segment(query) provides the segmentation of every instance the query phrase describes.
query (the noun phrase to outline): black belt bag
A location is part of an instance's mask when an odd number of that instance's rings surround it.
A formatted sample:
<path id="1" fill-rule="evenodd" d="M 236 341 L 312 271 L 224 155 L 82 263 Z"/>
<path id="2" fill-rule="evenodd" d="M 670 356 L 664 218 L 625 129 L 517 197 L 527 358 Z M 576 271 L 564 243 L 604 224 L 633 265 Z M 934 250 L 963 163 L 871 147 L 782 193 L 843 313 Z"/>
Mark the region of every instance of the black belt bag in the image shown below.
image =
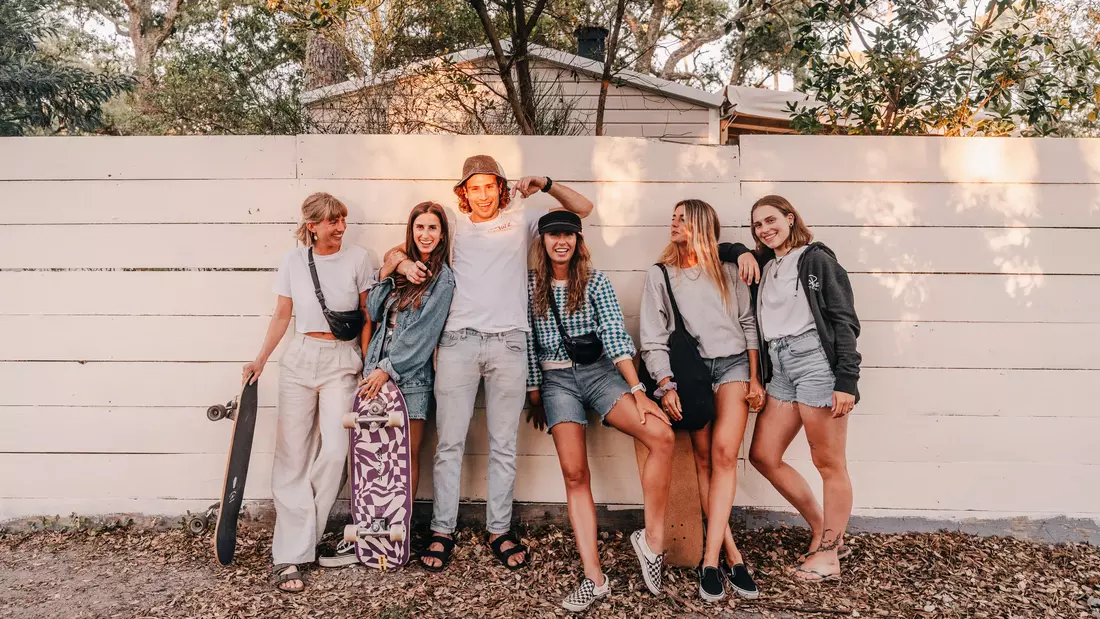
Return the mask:
<path id="1" fill-rule="evenodd" d="M 311 246 L 308 251 L 308 263 L 315 290 L 316 296 L 321 306 L 322 312 L 331 329 L 333 336 L 342 341 L 348 341 L 353 340 L 361 334 L 366 321 L 363 311 L 358 309 L 347 311 L 334 311 L 327 308 L 321 288 L 314 260 L 313 250 Z"/>
<path id="2" fill-rule="evenodd" d="M 565 349 L 570 359 L 578 364 L 585 365 L 595 363 L 604 355 L 604 346 L 597 333 L 591 332 L 578 336 L 568 336 L 560 317 L 553 290 L 549 294 L 550 305 Z"/>

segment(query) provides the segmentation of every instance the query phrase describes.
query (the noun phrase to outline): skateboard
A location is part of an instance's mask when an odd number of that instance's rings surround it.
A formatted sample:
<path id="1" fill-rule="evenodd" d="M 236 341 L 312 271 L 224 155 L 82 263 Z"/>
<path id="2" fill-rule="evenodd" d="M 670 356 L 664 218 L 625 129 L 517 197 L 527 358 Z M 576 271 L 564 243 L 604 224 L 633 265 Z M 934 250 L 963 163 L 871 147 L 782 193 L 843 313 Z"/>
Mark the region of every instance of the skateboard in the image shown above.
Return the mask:
<path id="1" fill-rule="evenodd" d="M 234 421 L 229 453 L 220 501 L 208 508 L 205 514 L 191 516 L 187 524 L 189 532 L 200 535 L 208 526 L 211 519 L 215 521 L 214 543 L 217 560 L 223 565 L 229 565 L 233 559 L 236 542 L 238 519 L 242 505 L 257 416 L 257 400 L 258 380 L 243 386 L 238 398 L 224 405 L 215 405 L 208 408 L 206 417 L 213 422 L 228 418 Z"/>
<path id="2" fill-rule="evenodd" d="M 670 565 L 696 567 L 702 560 L 704 539 L 703 516 L 693 452 L 689 432 L 676 430 L 675 450 L 672 463 L 672 477 L 665 517 L 665 561 Z M 640 476 L 649 451 L 640 441 L 635 439 L 635 450 Z"/>
<path id="3" fill-rule="evenodd" d="M 382 570 L 400 568 L 408 561 L 410 553 L 409 532 L 413 499 L 410 492 L 411 471 L 408 411 L 403 395 L 394 382 L 390 379 L 373 399 L 369 400 L 356 393 L 352 411 L 344 415 L 343 424 L 349 429 L 350 445 L 351 514 L 352 524 L 345 526 L 344 540 L 356 543 L 356 556 L 364 565 Z"/>

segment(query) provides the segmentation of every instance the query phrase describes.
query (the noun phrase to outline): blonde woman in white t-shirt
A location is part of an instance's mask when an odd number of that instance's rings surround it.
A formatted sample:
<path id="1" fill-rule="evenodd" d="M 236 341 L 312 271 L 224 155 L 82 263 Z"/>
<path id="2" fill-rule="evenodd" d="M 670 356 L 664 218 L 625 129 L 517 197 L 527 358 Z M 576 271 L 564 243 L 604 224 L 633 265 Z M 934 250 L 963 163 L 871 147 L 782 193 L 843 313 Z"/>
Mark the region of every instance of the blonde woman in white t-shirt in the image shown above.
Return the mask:
<path id="1" fill-rule="evenodd" d="M 316 295 L 308 261 L 312 254 L 326 308 L 335 311 L 364 311 L 367 289 L 375 282 L 370 258 L 366 250 L 353 244 L 343 245 L 347 212 L 346 206 L 328 193 L 316 193 L 305 199 L 297 235 L 300 246 L 286 252 L 278 271 L 274 288 L 277 304 L 259 354 L 243 368 L 243 380 L 258 380 L 270 355 L 283 338 L 294 313 L 297 330 L 281 356 L 279 377 L 277 433 L 271 486 L 277 515 L 272 549 L 274 586 L 284 592 L 295 593 L 304 590 L 304 581 L 297 566 L 315 561 L 315 550 L 341 485 L 348 445 L 347 432 L 341 425 L 341 415 L 351 408 L 364 351 L 370 340 L 371 324 L 365 317 L 359 336 L 340 341 L 332 332 Z"/>

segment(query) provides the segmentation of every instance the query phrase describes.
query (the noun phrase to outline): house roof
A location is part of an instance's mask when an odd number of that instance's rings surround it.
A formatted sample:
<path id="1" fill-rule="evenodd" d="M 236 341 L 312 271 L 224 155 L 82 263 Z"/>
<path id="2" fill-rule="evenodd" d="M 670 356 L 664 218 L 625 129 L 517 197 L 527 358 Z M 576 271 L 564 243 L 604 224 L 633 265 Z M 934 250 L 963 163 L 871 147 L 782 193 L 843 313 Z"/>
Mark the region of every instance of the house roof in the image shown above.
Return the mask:
<path id="1" fill-rule="evenodd" d="M 741 86 L 727 86 L 725 94 L 728 104 L 725 116 L 749 116 L 774 120 L 791 121 L 791 113 L 788 109 L 788 104 L 793 103 L 801 105 L 813 106 L 817 103 L 806 94 L 802 93 Z"/>
<path id="2" fill-rule="evenodd" d="M 396 80 L 420 70 L 437 65 L 463 63 L 494 57 L 490 46 L 482 46 L 411 64 L 405 67 L 385 72 L 371 78 L 358 78 L 305 92 L 302 96 L 303 103 L 309 104 L 337 97 Z M 628 70 L 621 70 L 613 74 L 614 79 L 639 89 L 698 104 L 710 108 L 719 108 L 723 104 L 724 96 L 656 77 Z M 527 48 L 530 56 L 598 79 L 602 77 L 604 67 L 603 63 L 566 52 L 537 45 L 531 44 Z M 511 45 L 509 41 L 500 41 L 505 53 L 509 53 Z"/>

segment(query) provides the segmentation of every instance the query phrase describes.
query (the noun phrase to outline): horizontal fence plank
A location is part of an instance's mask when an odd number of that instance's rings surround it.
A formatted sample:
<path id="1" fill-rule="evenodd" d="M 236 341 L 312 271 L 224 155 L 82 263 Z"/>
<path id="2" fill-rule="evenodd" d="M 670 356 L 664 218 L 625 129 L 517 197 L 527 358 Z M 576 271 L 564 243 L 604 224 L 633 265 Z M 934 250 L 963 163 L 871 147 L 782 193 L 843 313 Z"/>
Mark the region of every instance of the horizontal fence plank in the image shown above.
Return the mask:
<path id="1" fill-rule="evenodd" d="M 222 315 L 269 316 L 275 304 L 271 287 L 276 276 L 273 271 L 0 271 L 0 289 L 12 292 L 0 297 L 0 314 L 82 315 Z M 851 278 L 859 313 L 862 321 L 1035 322 L 1074 323 L 1100 322 L 1100 276 L 1005 275 L 909 275 L 852 273 Z M 639 315 L 645 271 L 611 271 L 606 273 L 617 293 L 622 310 L 627 317 Z"/>
<path id="2" fill-rule="evenodd" d="M 453 191 L 454 181 L 306 179 L 297 181 L 74 181 L 0 182 L 0 224 L 243 223 L 274 223 L 293 224 L 299 221 L 302 200 L 313 192 L 327 191 L 343 201 L 349 209 L 348 222 L 357 224 L 368 223 L 405 224 L 413 206 L 427 200 L 438 202 L 457 214 L 457 199 Z M 585 221 L 586 227 L 596 225 L 629 225 L 668 226 L 675 203 L 686 198 L 704 199 L 714 207 L 723 221 L 741 217 L 737 183 L 656 183 L 652 182 L 571 182 L 569 186 L 596 203 L 596 209 Z M 540 192 L 520 203 L 545 208 L 559 207 L 554 198 Z M 25 204 L 49 205 L 45 208 L 25 208 Z"/>
<path id="3" fill-rule="evenodd" d="M 728 223 L 748 223 L 752 204 L 765 195 L 777 194 L 786 198 L 798 209 L 810 226 L 933 226 L 950 227 L 973 226 L 1058 227 L 1100 227 L 1100 180 L 1095 184 L 983 184 L 979 183 L 937 184 L 902 183 L 790 182 L 761 181 L 741 183 L 742 196 L 736 219 Z"/>
<path id="4" fill-rule="evenodd" d="M 847 453 L 848 461 L 919 462 L 1015 462 L 1100 464 L 1100 452 L 1096 448 L 1096 436 L 1100 435 L 1100 417 L 1014 417 L 938 415 L 910 416 L 871 414 L 861 404 L 850 422 Z M 203 408 L 73 408 L 44 406 L 40 407 L 0 407 L 0 423 L 9 430 L 0 436 L 0 453 L 53 453 L 227 454 L 232 428 L 231 421 L 208 422 Z M 633 438 L 601 424 L 591 415 L 586 437 L 588 457 L 631 457 L 634 452 Z M 552 437 L 527 423 L 521 423 L 517 443 L 518 456 L 557 456 Z M 275 407 L 261 407 L 253 447 L 254 454 L 273 454 L 275 439 Z M 490 452 L 483 408 L 476 410 L 466 443 L 466 456 L 485 456 Z M 798 434 L 785 455 L 790 460 L 809 460 L 810 454 L 803 432 Z M 421 456 L 430 462 L 435 451 L 434 420 L 427 425 Z M 751 416 L 741 455 L 746 458 L 756 419 L 756 414 Z"/>
<path id="5" fill-rule="evenodd" d="M 1100 515 L 1100 494 L 1081 491 L 1094 485 L 1100 466 L 1075 464 L 1020 462 L 1013 463 L 851 462 L 848 468 L 853 484 L 855 509 L 913 509 L 946 511 L 1009 512 L 1046 511 L 1063 514 L 1074 513 Z M 742 460 L 741 467 L 745 474 L 739 476 L 735 505 L 789 509 L 789 505 L 768 482 Z M 808 460 L 793 460 L 788 462 L 808 480 L 819 500 L 821 496 L 820 476 Z"/>
<path id="6" fill-rule="evenodd" d="M 298 137 L 299 178 L 418 179 L 457 180 L 461 175 L 463 161 L 469 156 L 482 153 L 494 156 L 509 176 L 544 175 L 565 181 L 735 182 L 737 178 L 737 149 L 680 145 L 625 138 L 558 137 L 386 135 L 308 135 Z"/>
<path id="7" fill-rule="evenodd" d="M 294 246 L 293 224 L 161 225 L 136 224 L 92 226 L 68 225 L 42 226 L 0 226 L 0 264 L 9 269 L 84 268 L 274 268 L 285 251 Z M 829 245 L 849 272 L 923 273 L 1074 274 L 1100 275 L 1100 230 L 1048 229 L 823 228 L 816 230 L 817 238 Z M 663 227 L 601 226 L 587 229 L 585 237 L 597 267 L 606 270 L 639 270 L 654 262 L 668 242 L 668 230 Z M 403 241 L 404 225 L 350 225 L 344 242 L 359 244 L 379 254 Z M 749 235 L 743 228 L 723 228 L 723 240 L 742 241 Z M 39 250 L 44 238 L 55 248 L 47 253 Z M 1073 254 L 1062 250 L 1074 246 Z"/>
<path id="8" fill-rule="evenodd" d="M 0 354 L 1 361 L 246 361 L 253 358 L 267 328 L 268 317 L 206 316 L 47 316 L 17 315 L 0 317 L 0 330 L 10 334 Z M 864 366 L 910 368 L 1015 368 L 1038 369 L 1100 369 L 1100 358 L 1090 347 L 1075 345 L 1079 342 L 1100 341 L 1100 323 L 1088 324 L 866 322 L 858 342 Z M 637 318 L 627 318 L 628 332 L 637 338 Z M 271 360 L 278 360 L 278 350 Z"/>
<path id="9" fill-rule="evenodd" d="M 296 177 L 296 138 L 292 136 L 247 136 L 87 137 L 51 137 L 7 138 L 0 140 L 0 180 L 153 179 L 194 179 L 275 178 L 292 179 Z"/>
<path id="10" fill-rule="evenodd" d="M 778 181 L 934 182 L 1051 183 L 1100 183 L 1100 141 L 1089 139 L 1051 139 L 839 136 L 802 136 L 746 135 L 739 138 L 742 157 L 741 178 L 745 180 Z"/>

